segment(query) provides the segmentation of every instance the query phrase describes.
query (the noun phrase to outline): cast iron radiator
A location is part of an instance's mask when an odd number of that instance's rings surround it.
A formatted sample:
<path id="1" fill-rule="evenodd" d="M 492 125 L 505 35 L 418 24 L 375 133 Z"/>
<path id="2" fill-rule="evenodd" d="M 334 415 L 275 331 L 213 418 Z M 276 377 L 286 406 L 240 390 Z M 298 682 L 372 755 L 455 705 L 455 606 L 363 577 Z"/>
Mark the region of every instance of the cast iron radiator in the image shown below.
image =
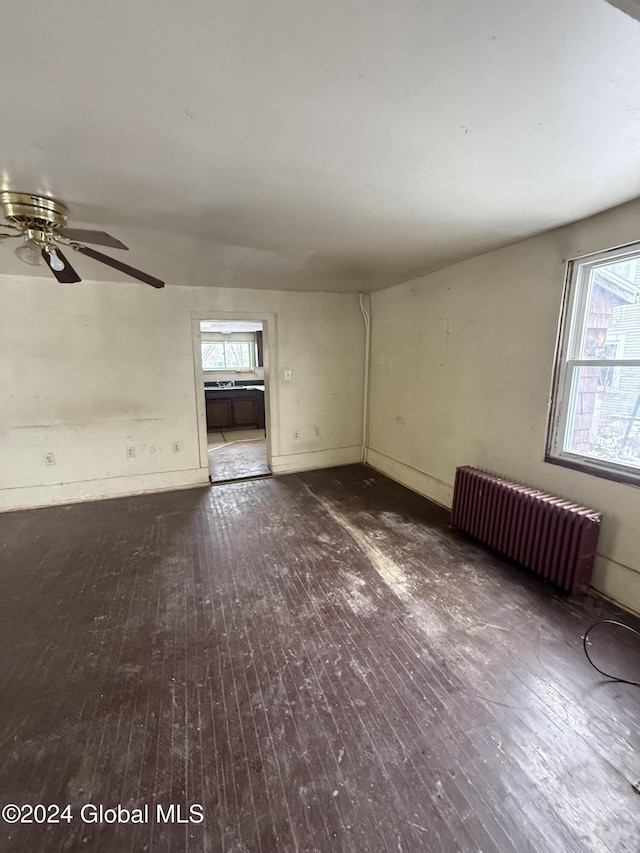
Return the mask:
<path id="1" fill-rule="evenodd" d="M 601 519 L 601 515 L 594 511 L 470 466 L 456 468 L 451 525 L 465 531 L 497 551 L 517 561 L 571 594 L 586 592 L 589 587 L 596 551 Z"/>

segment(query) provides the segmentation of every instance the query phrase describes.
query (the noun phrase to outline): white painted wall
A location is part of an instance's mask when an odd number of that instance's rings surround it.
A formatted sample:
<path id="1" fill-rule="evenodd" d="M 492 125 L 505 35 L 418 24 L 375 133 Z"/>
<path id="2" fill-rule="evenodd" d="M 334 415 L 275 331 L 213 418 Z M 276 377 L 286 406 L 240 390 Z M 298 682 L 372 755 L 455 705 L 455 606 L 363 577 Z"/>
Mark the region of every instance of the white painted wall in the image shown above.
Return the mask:
<path id="1" fill-rule="evenodd" d="M 202 466 L 199 452 L 192 328 L 193 312 L 268 312 L 275 315 L 275 362 L 270 365 L 270 383 L 280 404 L 271 425 L 272 461 L 276 472 L 355 462 L 360 457 L 364 334 L 356 295 L 175 287 L 157 291 L 139 284 L 85 282 L 75 287 L 40 278 L 0 276 L 0 509 L 10 509 L 208 483 L 208 470 Z M 285 383 L 281 377 L 285 366 L 293 371 L 293 378 Z M 46 453 L 55 454 L 55 466 L 44 465 Z M 126 458 L 126 446 L 135 446 L 136 458 Z M 179 442 L 182 452 L 173 453 L 172 443 Z M 295 429 L 300 431 L 299 441 L 292 438 Z"/>
<path id="2" fill-rule="evenodd" d="M 374 294 L 372 301 L 371 414 L 368 459 L 373 466 L 446 506 L 450 506 L 456 465 L 477 465 L 601 510 L 604 514 L 594 586 L 635 611 L 640 611 L 640 489 L 544 463 L 545 434 L 557 324 L 564 279 L 565 259 L 640 239 L 640 200 L 577 223 L 477 257 L 407 283 Z"/>

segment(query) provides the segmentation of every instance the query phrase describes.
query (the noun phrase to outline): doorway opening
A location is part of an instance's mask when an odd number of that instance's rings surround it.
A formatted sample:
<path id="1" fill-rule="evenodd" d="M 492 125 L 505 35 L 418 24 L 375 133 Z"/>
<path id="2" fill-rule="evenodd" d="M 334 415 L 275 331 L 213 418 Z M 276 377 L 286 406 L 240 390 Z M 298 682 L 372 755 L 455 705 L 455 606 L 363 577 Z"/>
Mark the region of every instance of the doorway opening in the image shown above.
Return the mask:
<path id="1" fill-rule="evenodd" d="M 217 483 L 270 476 L 268 445 L 268 421 L 265 394 L 268 378 L 265 373 L 265 330 L 262 321 L 201 319 L 199 325 L 200 353 L 206 424 L 206 448 L 210 482 Z"/>

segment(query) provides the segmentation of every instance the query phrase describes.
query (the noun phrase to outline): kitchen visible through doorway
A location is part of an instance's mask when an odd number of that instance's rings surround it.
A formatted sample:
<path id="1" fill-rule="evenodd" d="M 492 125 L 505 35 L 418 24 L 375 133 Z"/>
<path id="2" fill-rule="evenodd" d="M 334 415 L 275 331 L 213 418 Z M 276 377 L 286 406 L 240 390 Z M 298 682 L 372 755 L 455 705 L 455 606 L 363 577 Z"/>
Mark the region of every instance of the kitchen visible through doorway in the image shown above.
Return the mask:
<path id="1" fill-rule="evenodd" d="M 202 364 L 206 410 L 208 457 L 211 482 L 223 482 L 271 475 L 267 459 L 267 427 L 265 415 L 265 389 L 263 324 L 257 321 L 235 320 L 202 320 L 200 324 Z"/>

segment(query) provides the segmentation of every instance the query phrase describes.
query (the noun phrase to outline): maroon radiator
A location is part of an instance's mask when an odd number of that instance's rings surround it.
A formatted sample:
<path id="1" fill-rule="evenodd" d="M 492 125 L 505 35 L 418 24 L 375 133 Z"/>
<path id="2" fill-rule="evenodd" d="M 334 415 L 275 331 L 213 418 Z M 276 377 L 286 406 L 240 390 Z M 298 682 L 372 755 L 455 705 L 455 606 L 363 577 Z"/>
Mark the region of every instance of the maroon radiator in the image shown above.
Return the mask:
<path id="1" fill-rule="evenodd" d="M 517 561 L 571 594 L 587 592 L 589 587 L 596 551 L 601 519 L 600 514 L 594 511 L 470 466 L 456 468 L 451 525 L 467 532 L 492 548 Z"/>

